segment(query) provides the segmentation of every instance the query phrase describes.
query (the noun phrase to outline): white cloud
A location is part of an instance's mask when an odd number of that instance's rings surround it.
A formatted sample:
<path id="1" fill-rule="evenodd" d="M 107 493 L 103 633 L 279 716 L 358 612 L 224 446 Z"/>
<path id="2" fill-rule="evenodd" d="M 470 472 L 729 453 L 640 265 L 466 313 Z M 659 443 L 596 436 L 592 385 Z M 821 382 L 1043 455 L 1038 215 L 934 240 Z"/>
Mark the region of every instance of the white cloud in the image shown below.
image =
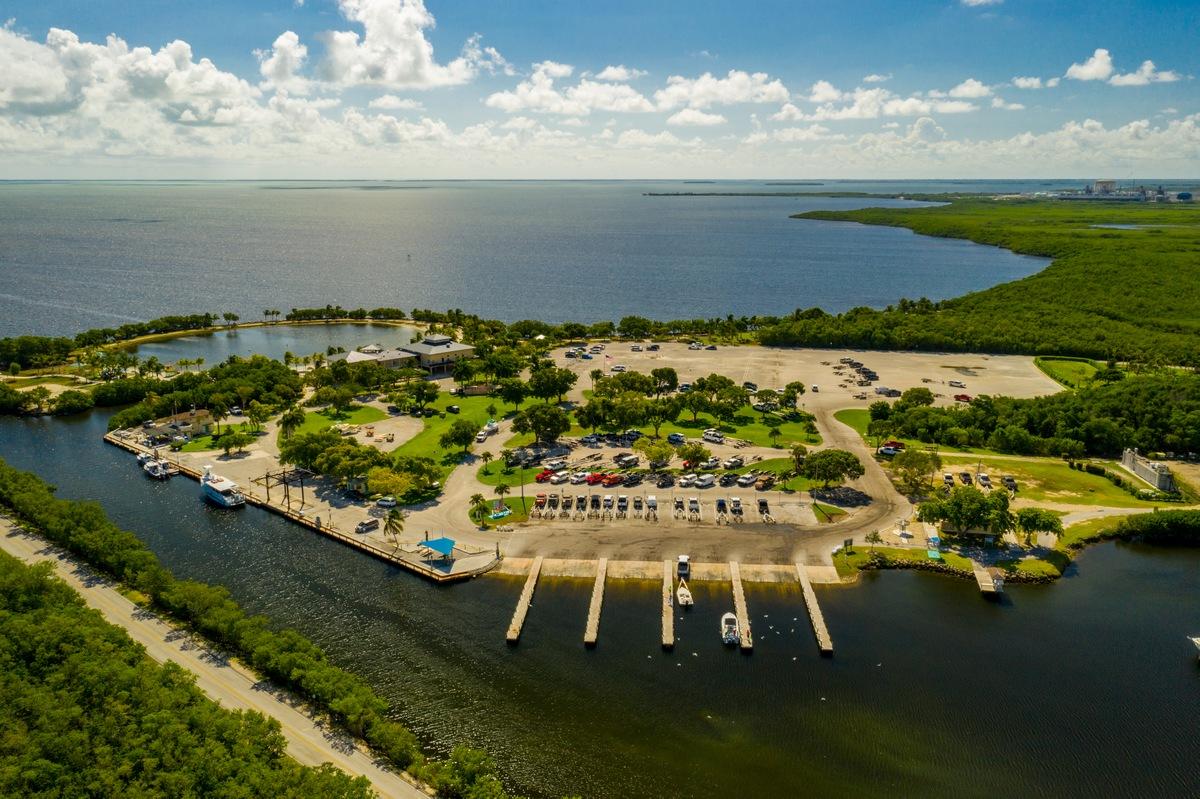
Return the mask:
<path id="1" fill-rule="evenodd" d="M 770 134 L 772 139 L 779 142 L 790 143 L 811 142 L 834 139 L 842 139 L 846 137 L 839 135 L 833 135 L 827 127 L 815 124 L 805 127 L 796 127 L 782 128 L 774 131 Z"/>
<path id="2" fill-rule="evenodd" d="M 1112 86 L 1143 86 L 1151 83 L 1168 82 L 1174 82 L 1179 80 L 1180 76 L 1172 71 L 1158 71 L 1152 60 L 1145 60 L 1136 72 L 1130 73 L 1113 75 L 1109 81 Z"/>
<path id="3" fill-rule="evenodd" d="M 326 53 L 318 68 L 318 75 L 326 81 L 346 86 L 364 84 L 417 89 L 464 84 L 472 80 L 480 71 L 512 73 L 512 68 L 494 48 L 482 46 L 478 34 L 468 39 L 458 57 L 445 64 L 438 63 L 425 33 L 435 25 L 435 19 L 426 9 L 422 0 L 338 0 L 338 7 L 347 20 L 361 24 L 363 29 L 362 37 L 355 31 L 334 31 L 324 34 Z"/>
<path id="4" fill-rule="evenodd" d="M 961 5 L 968 7 L 982 7 L 996 5 L 1000 5 L 1004 0 L 960 0 Z"/>
<path id="5" fill-rule="evenodd" d="M 648 75 L 647 71 L 627 67 L 623 65 L 608 65 L 596 75 L 597 80 L 619 82 L 626 82 Z"/>
<path id="6" fill-rule="evenodd" d="M 818 104 L 835 102 L 843 99 L 843 93 L 835 87 L 830 82 L 823 80 L 819 80 L 812 85 L 808 98 L 809 101 Z"/>
<path id="7" fill-rule="evenodd" d="M 403 98 L 390 94 L 386 94 L 371 100 L 368 104 L 368 108 L 386 110 L 404 110 L 419 111 L 424 109 L 424 105 L 419 101 L 409 98 Z"/>
<path id="8" fill-rule="evenodd" d="M 692 108 L 684 108 L 677 112 L 667 119 L 667 124 L 675 126 L 713 126 L 726 123 L 727 119 L 719 114 L 709 113 Z"/>
<path id="9" fill-rule="evenodd" d="M 655 92 L 654 99 L 660 109 L 670 110 L 684 106 L 703 109 L 715 105 L 727 105 L 743 103 L 764 103 L 783 102 L 789 99 L 789 92 L 778 79 L 773 80 L 765 73 L 750 73 L 731 69 L 724 78 L 718 78 L 707 72 L 695 79 L 688 79 L 678 75 L 669 77 L 665 88 Z"/>
<path id="10" fill-rule="evenodd" d="M 1009 102 L 997 96 L 992 98 L 991 104 L 992 108 L 997 109 L 1013 111 L 1024 110 L 1025 106 L 1020 103 Z"/>
<path id="11" fill-rule="evenodd" d="M 626 84 L 598 82 L 584 78 L 577 84 L 560 91 L 554 84 L 555 80 L 570 77 L 574 71 L 572 66 L 551 61 L 545 61 L 534 65 L 532 74 L 512 90 L 494 93 L 484 101 L 487 106 L 510 113 L 525 111 L 573 116 L 586 116 L 594 110 L 613 112 L 648 112 L 654 110 L 654 106 L 645 96 Z"/>
<path id="12" fill-rule="evenodd" d="M 630 129 L 619 134 L 616 139 L 615 146 L 621 148 L 649 148 L 672 147 L 693 147 L 698 146 L 700 142 L 698 139 L 682 140 L 669 131 L 664 131 L 654 134 L 638 129 Z"/>
<path id="13" fill-rule="evenodd" d="M 1042 89 L 1045 85 L 1041 77 L 1013 77 L 1012 82 L 1013 86 L 1020 89 L 1035 90 Z"/>
<path id="14" fill-rule="evenodd" d="M 874 119 L 883 116 L 921 116 L 934 113 L 949 114 L 968 113 L 977 110 L 977 106 L 969 101 L 957 99 L 940 99 L 935 96 L 927 98 L 916 95 L 900 97 L 883 88 L 859 88 L 850 93 L 843 93 L 843 99 L 850 102 L 840 106 L 830 103 L 821 106 L 807 115 L 789 103 L 771 118 L 778 121 L 812 120 L 817 121 L 836 121 Z"/>
<path id="15" fill-rule="evenodd" d="M 522 116 L 516 116 L 506 120 L 499 126 L 504 129 L 523 131 L 536 128 L 540 123 L 531 118 Z"/>
<path id="16" fill-rule="evenodd" d="M 881 83 L 889 80 L 893 77 L 891 73 L 883 74 L 873 73 L 863 77 L 862 82 L 867 83 Z"/>
<path id="17" fill-rule="evenodd" d="M 953 98 L 961 98 L 970 99 L 986 97 L 991 94 L 990 88 L 974 78 L 968 78 L 950 90 L 948 94 Z"/>
<path id="18" fill-rule="evenodd" d="M 308 81 L 297 74 L 307 58 L 307 47 L 301 43 L 297 34 L 291 31 L 286 31 L 278 36 L 274 42 L 270 51 L 256 50 L 254 54 L 260 62 L 260 72 L 263 77 L 263 87 L 299 94 L 308 92 Z"/>
<path id="19" fill-rule="evenodd" d="M 804 112 L 792 103 L 785 103 L 778 112 L 769 117 L 773 120 L 778 121 L 799 121 L 806 118 Z"/>
<path id="20" fill-rule="evenodd" d="M 1072 63 L 1065 74 L 1067 78 L 1083 81 L 1106 80 L 1113 74 L 1113 66 L 1111 56 L 1107 49 L 1097 48 L 1091 57 L 1082 63 Z"/>
<path id="21" fill-rule="evenodd" d="M 908 142 L 921 143 L 937 142 L 946 139 L 946 132 L 932 119 L 928 117 L 921 117 L 911 125 L 905 138 Z"/>

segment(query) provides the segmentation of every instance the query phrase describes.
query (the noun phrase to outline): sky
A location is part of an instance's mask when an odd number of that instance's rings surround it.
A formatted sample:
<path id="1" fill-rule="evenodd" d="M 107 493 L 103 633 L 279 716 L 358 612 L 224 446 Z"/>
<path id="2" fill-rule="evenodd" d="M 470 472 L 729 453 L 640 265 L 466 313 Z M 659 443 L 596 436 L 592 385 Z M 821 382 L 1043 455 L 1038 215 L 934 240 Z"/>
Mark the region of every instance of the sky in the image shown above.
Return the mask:
<path id="1" fill-rule="evenodd" d="M 1198 3 L 1163 0 L 990 0 L 791 2 L 469 0 L 3 0 L 0 11 L 0 179 L 143 178 L 449 179 L 742 178 L 1200 178 Z"/>

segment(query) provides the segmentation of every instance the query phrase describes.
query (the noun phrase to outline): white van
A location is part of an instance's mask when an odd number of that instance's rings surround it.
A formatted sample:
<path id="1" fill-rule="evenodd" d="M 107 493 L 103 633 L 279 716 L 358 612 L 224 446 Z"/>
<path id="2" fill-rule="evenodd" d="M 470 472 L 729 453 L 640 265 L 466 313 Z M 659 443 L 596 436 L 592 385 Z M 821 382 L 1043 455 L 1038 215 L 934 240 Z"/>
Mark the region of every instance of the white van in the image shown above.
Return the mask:
<path id="1" fill-rule="evenodd" d="M 682 488 L 693 486 L 697 480 L 697 474 L 687 474 L 680 477 L 677 485 Z"/>
<path id="2" fill-rule="evenodd" d="M 702 437 L 704 441 L 720 444 L 724 443 L 725 438 L 724 434 L 718 431 L 713 430 L 711 431 L 705 431 Z"/>
<path id="3" fill-rule="evenodd" d="M 694 484 L 696 488 L 709 488 L 716 484 L 716 477 L 712 474 L 700 474 L 697 478 Z"/>

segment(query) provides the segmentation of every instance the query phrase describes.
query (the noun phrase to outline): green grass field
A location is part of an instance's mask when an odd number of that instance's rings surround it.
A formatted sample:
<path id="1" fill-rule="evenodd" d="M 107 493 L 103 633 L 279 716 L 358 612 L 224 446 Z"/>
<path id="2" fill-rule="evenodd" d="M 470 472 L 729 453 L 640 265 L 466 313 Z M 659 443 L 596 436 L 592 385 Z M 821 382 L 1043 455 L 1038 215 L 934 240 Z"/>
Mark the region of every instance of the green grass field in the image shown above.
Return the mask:
<path id="1" fill-rule="evenodd" d="M 195 437 L 181 447 L 179 451 L 186 452 L 198 452 L 220 450 L 219 440 L 210 435 Z M 254 435 L 249 422 L 242 422 L 231 424 L 222 424 L 219 431 L 222 435 L 228 432 L 245 432 Z"/>
<path id="2" fill-rule="evenodd" d="M 401 455 L 431 458 L 445 469 L 443 476 L 459 463 L 461 450 L 446 451 L 440 446 L 439 439 L 457 419 L 466 419 L 481 430 L 489 418 L 486 408 L 493 405 L 497 408 L 497 417 L 502 418 L 515 410 L 511 406 L 507 406 L 498 398 L 485 396 L 471 397 L 458 397 L 441 393 L 430 406 L 441 413 L 448 405 L 459 405 L 460 414 L 446 413 L 442 416 L 437 415 L 423 419 L 424 428 L 417 435 L 397 448 L 396 453 Z M 471 445 L 474 452 L 489 451 L 499 459 L 500 442 L 493 436 L 487 443 Z M 492 467 L 495 471 L 499 466 L 493 461 Z"/>
<path id="3" fill-rule="evenodd" d="M 526 486 L 535 484 L 535 478 L 542 470 L 542 466 L 533 466 L 523 469 L 505 466 L 502 460 L 498 458 L 485 467 L 481 466 L 476 473 L 477 480 L 482 484 L 493 487 L 503 482 L 514 489 L 523 482 Z M 481 448 L 485 445 L 476 445 Z"/>
<path id="4" fill-rule="evenodd" d="M 814 513 L 819 521 L 823 523 L 831 523 L 835 521 L 840 517 L 846 515 L 846 511 L 840 508 L 820 502 L 813 502 L 813 507 Z"/>
<path id="5" fill-rule="evenodd" d="M 365 405 L 358 405 L 339 415 L 327 408 L 317 411 L 307 413 L 303 425 L 297 430 L 295 434 L 305 434 L 319 431 L 337 424 L 365 425 L 387 418 L 387 414 L 377 407 Z"/>
<path id="6" fill-rule="evenodd" d="M 894 561 L 921 562 L 930 560 L 925 549 L 907 548 L 875 547 L 873 551 L 869 546 L 856 544 L 850 552 L 840 551 L 832 559 L 840 577 L 853 576 L 868 560 L 873 552 L 883 555 Z M 970 560 L 952 552 L 943 552 L 941 561 L 948 566 L 971 573 L 972 569 Z"/>
<path id="7" fill-rule="evenodd" d="M 834 413 L 835 419 L 855 430 L 870 447 L 875 443 L 873 438 L 869 437 L 867 432 L 870 421 L 870 415 L 868 409 L 855 408 L 840 410 Z M 970 454 L 998 454 L 992 450 L 981 448 L 977 449 L 952 447 L 947 445 L 934 445 L 914 439 L 898 438 L 898 440 L 910 447 L 918 449 L 925 449 L 936 448 L 939 454 L 951 453 Z"/>
<path id="8" fill-rule="evenodd" d="M 1092 505 L 1127 508 L 1153 508 L 1155 503 L 1140 500 L 1113 484 L 1105 477 L 1071 469 L 1065 462 L 1059 460 L 1009 457 L 1003 458 L 971 457 L 965 458 L 948 455 L 943 458 L 944 471 L 956 473 L 963 471 L 976 472 L 976 465 L 982 462 L 983 470 L 990 475 L 995 484 L 1001 475 L 1012 475 L 1018 483 L 1018 498 L 1039 502 L 1056 502 L 1078 505 Z"/>
<path id="9" fill-rule="evenodd" d="M 1047 357 L 1037 357 L 1034 364 L 1045 374 L 1063 386 L 1070 388 L 1079 388 L 1088 385 L 1100 367 L 1094 361 L 1082 359 Z"/>

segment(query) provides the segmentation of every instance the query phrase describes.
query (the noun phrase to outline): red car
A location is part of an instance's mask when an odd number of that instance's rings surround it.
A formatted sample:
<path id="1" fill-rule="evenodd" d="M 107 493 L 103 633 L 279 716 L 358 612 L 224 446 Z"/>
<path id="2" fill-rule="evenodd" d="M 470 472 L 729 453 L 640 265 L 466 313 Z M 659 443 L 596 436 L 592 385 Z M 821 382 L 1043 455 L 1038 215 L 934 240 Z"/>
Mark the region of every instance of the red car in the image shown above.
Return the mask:
<path id="1" fill-rule="evenodd" d="M 589 473 L 586 479 L 586 484 L 590 486 L 599 484 L 605 479 L 606 475 L 599 472 L 592 472 L 594 473 Z"/>
<path id="2" fill-rule="evenodd" d="M 902 442 L 894 440 L 890 440 L 885 442 L 880 446 L 884 447 L 888 447 L 897 450 L 904 450 L 907 446 Z"/>
<path id="3" fill-rule="evenodd" d="M 970 403 L 972 401 L 972 397 L 967 394 L 955 394 L 954 397 L 955 401 L 958 402 Z"/>
<path id="4" fill-rule="evenodd" d="M 537 483 L 544 483 L 548 481 L 555 473 L 553 470 L 545 469 L 534 478 Z"/>
<path id="5" fill-rule="evenodd" d="M 608 474 L 603 477 L 602 484 L 606 487 L 613 487 L 622 485 L 625 479 L 625 475 L 613 473 L 614 474 Z"/>

